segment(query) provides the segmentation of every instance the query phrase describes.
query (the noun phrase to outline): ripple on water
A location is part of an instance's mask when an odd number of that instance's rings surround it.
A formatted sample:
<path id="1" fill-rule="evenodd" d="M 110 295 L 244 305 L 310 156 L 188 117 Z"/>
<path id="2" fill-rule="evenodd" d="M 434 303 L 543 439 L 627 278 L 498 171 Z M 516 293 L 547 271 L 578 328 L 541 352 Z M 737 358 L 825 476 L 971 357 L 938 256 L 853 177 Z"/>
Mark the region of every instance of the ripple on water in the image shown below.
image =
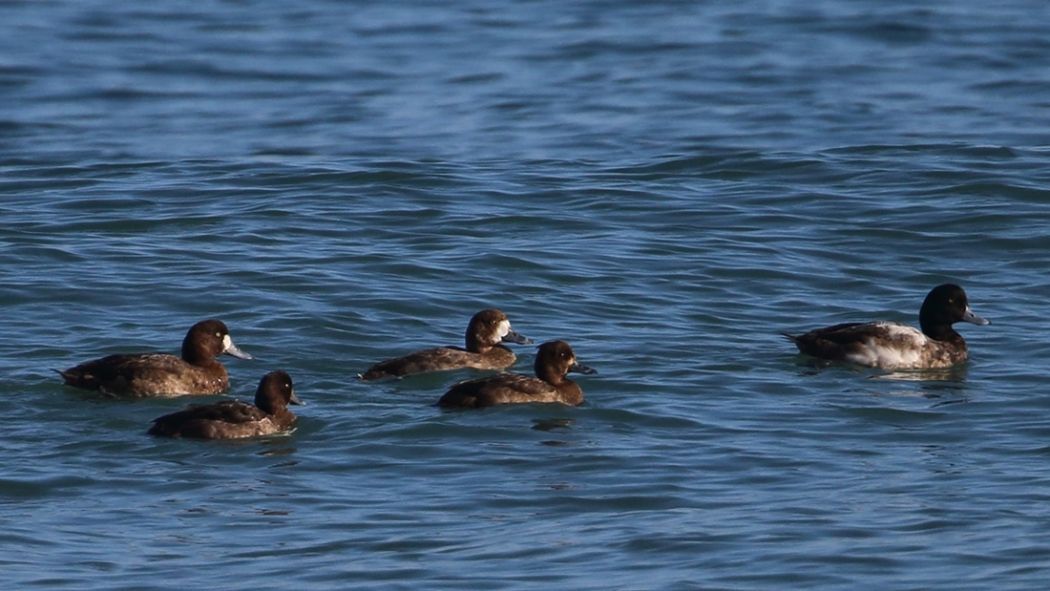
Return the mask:
<path id="1" fill-rule="evenodd" d="M 305 587 L 550 588 L 840 587 L 1039 588 L 1047 546 L 1045 343 L 1047 278 L 1044 51 L 1047 24 L 1027 6 L 987 3 L 915 9 L 859 4 L 759 10 L 750 5 L 583 4 L 554 8 L 537 20 L 534 5 L 362 6 L 262 1 L 246 12 L 231 4 L 90 8 L 69 2 L 11 4 L 1 75 L 10 112 L 1 122 L 0 333 L 4 534 L 11 548 L 0 564 L 11 588 L 109 589 L 178 580 L 183 587 L 258 588 L 276 580 Z M 279 367 L 291 371 L 304 405 L 294 434 L 248 442 L 171 441 L 145 435 L 151 419 L 195 400 L 116 401 L 64 387 L 50 370 L 118 351 L 176 351 L 188 325 L 207 316 L 223 318 L 254 362 L 226 359 L 233 398 L 250 399 L 261 374 Z M 514 407 L 447 413 L 433 404 L 451 383 L 478 375 L 467 371 L 370 384 L 355 379 L 370 363 L 423 347 L 461 344 L 469 315 L 489 305 L 505 309 L 517 329 L 537 341 L 564 338 L 599 375 L 578 377 L 588 400 L 580 407 Z M 962 372 L 895 374 L 810 364 L 779 336 L 781 331 L 878 318 L 913 323 L 924 293 L 944 280 L 960 282 L 991 327 L 961 327 L 973 357 Z M 534 348 L 516 347 L 518 371 L 530 374 Z"/>

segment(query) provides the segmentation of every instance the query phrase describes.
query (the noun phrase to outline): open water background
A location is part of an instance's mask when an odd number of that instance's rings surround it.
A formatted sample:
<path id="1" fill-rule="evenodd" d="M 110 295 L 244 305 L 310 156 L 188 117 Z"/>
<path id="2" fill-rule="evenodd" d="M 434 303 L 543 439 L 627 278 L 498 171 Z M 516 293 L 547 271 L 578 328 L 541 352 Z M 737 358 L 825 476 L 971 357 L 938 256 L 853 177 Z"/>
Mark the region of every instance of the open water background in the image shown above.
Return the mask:
<path id="1" fill-rule="evenodd" d="M 1050 3 L 1021 1 L 482 2 L 220 1 L 124 3 L 55 0 L 0 3 L 0 561 L 6 589 L 88 589 L 1039 589 L 1050 576 L 1050 344 L 1050 166 Z M 294 435 L 244 443 L 168 441 L 144 435 L 150 420 L 189 400 L 114 402 L 65 388 L 50 370 L 117 351 L 176 350 L 189 324 L 206 317 L 222 318 L 253 362 L 228 359 L 235 397 L 250 398 L 262 373 L 284 367 L 307 402 Z M 566 339 L 600 375 L 579 378 L 589 400 L 582 408 L 527 406 L 449 413 L 431 406 L 448 384 L 470 372 L 361 385 L 353 376 L 372 362 L 425 346 L 459 343 L 471 313 L 500 306 L 526 336 Z M 874 317 L 913 323 L 927 289 L 948 280 L 963 284 L 988 327 L 961 326 L 973 359 L 955 372 L 888 377 L 847 368 L 814 369 L 776 333 Z M 519 348 L 519 371 L 531 370 L 532 348 Z"/>

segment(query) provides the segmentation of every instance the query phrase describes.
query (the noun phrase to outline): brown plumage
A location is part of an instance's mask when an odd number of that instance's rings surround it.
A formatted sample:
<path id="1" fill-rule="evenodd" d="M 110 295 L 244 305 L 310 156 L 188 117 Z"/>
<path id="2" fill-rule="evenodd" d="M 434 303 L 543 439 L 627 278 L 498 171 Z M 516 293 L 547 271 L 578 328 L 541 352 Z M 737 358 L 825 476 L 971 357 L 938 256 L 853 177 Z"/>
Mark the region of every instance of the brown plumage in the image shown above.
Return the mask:
<path id="1" fill-rule="evenodd" d="M 223 393 L 228 389 L 228 373 L 224 366 L 215 359 L 218 355 L 227 354 L 244 359 L 252 358 L 233 344 L 226 326 L 222 321 L 212 319 L 199 322 L 191 327 L 184 339 L 180 356 L 158 353 L 117 354 L 90 361 L 59 372 L 67 384 L 75 387 L 99 391 L 109 395 L 137 397 L 156 396 L 170 396 Z"/>
<path id="2" fill-rule="evenodd" d="M 472 316 L 465 335 L 465 348 L 453 347 L 439 347 L 417 351 L 401 357 L 390 359 L 377 363 L 359 376 L 364 381 L 390 377 L 403 377 L 409 375 L 466 368 L 487 370 L 502 369 L 512 366 L 516 360 L 515 354 L 501 343 L 529 344 L 530 340 L 511 329 L 510 323 L 506 315 L 498 309 L 485 309 Z"/>
<path id="3" fill-rule="evenodd" d="M 254 406 L 234 399 L 207 405 L 192 405 L 187 409 L 159 417 L 153 421 L 149 434 L 158 436 L 209 439 L 236 439 L 274 434 L 289 430 L 294 424 L 297 418 L 288 408 L 288 404 L 303 404 L 295 394 L 291 377 L 286 372 L 278 370 L 266 374 L 261 380 L 257 389 Z"/>
<path id="4" fill-rule="evenodd" d="M 566 374 L 573 371 L 588 374 L 597 373 L 592 369 L 578 363 L 572 349 L 568 343 L 557 340 L 544 343 L 539 347 L 534 364 L 535 377 L 507 373 L 458 383 L 452 386 L 439 400 L 439 407 L 478 408 L 502 404 L 537 403 L 559 403 L 569 405 L 581 405 L 585 397 L 578 384 L 567 378 Z"/>

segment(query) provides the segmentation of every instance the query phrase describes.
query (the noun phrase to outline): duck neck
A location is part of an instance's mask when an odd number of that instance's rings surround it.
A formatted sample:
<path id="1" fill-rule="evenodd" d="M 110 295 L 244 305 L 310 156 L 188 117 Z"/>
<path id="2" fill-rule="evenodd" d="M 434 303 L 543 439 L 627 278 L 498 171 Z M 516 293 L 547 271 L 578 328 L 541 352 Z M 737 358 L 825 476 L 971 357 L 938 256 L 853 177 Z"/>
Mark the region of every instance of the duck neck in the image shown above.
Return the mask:
<path id="1" fill-rule="evenodd" d="M 537 376 L 544 381 L 556 386 L 566 383 L 571 383 L 571 381 L 563 374 L 550 367 L 544 366 L 540 367 L 538 363 L 534 369 Z"/>
<path id="2" fill-rule="evenodd" d="M 287 409 L 287 405 L 272 393 L 263 391 L 257 393 L 254 400 L 254 405 L 268 414 L 273 415 L 277 414 Z"/>
<path id="3" fill-rule="evenodd" d="M 182 345 L 181 352 L 181 356 L 183 360 L 192 365 L 199 366 L 207 366 L 217 364 L 212 354 L 199 344 L 194 344 L 187 336 Z"/>
<path id="4" fill-rule="evenodd" d="M 951 324 L 924 322 L 920 320 L 921 329 L 924 334 L 932 339 L 939 341 L 963 341 L 962 337 L 952 328 Z"/>
<path id="5" fill-rule="evenodd" d="M 265 412 L 266 414 L 274 416 L 287 412 L 287 408 L 267 400 L 268 401 L 257 402 L 256 406 Z"/>
<path id="6" fill-rule="evenodd" d="M 465 338 L 465 347 L 467 351 L 482 354 L 488 352 L 493 346 L 481 342 L 481 340 L 475 335 L 468 331 Z"/>

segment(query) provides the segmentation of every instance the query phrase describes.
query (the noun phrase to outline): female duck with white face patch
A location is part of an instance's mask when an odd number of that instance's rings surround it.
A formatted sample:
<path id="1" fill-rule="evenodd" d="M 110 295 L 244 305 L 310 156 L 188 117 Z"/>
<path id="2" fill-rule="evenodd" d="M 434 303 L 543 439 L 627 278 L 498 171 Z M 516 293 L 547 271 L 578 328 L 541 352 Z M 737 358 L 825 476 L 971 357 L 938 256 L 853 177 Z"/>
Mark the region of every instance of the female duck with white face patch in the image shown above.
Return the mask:
<path id="1" fill-rule="evenodd" d="M 374 380 L 387 377 L 401 377 L 416 374 L 467 368 L 486 370 L 499 370 L 512 366 L 516 360 L 515 354 L 501 343 L 531 344 L 531 340 L 512 330 L 509 320 L 503 312 L 497 309 L 485 309 L 472 316 L 465 335 L 465 348 L 449 346 L 422 350 L 400 357 L 379 362 L 359 376 L 362 380 Z"/>
<path id="2" fill-rule="evenodd" d="M 225 392 L 229 386 L 227 369 L 215 358 L 224 354 L 243 359 L 253 358 L 235 346 L 225 324 L 215 318 L 196 323 L 189 330 L 182 343 L 181 356 L 158 353 L 117 354 L 90 361 L 59 372 L 67 385 L 97 391 L 114 396 L 144 397 L 151 396 L 209 395 Z"/>
<path id="3" fill-rule="evenodd" d="M 989 325 L 989 321 L 976 315 L 969 307 L 967 296 L 961 287 L 951 284 L 943 284 L 930 291 L 922 305 L 920 312 L 921 331 L 907 325 L 893 322 L 845 323 L 818 329 L 796 336 L 785 334 L 804 354 L 831 361 L 842 361 L 870 367 L 895 370 L 946 368 L 966 361 L 968 357 L 966 341 L 951 327 L 955 322 L 963 321 L 979 325 Z"/>

